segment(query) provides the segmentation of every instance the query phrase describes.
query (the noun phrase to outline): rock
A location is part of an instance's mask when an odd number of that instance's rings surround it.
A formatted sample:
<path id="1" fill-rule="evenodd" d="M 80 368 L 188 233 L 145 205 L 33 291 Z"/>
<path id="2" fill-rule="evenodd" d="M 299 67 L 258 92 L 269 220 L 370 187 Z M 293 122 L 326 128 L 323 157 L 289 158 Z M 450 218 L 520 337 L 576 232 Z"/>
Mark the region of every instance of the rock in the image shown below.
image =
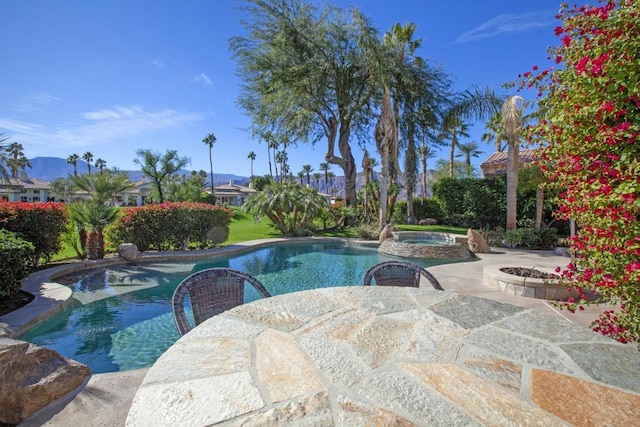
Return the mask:
<path id="1" fill-rule="evenodd" d="M 10 328 L 8 324 L 4 323 L 0 323 L 0 338 L 5 337 L 9 338 L 13 336 L 13 332 Z"/>
<path id="2" fill-rule="evenodd" d="M 424 218 L 426 219 L 422 219 L 419 221 L 419 225 L 438 225 L 438 221 L 436 219 L 432 218 Z"/>
<path id="3" fill-rule="evenodd" d="M 468 242 L 469 250 L 474 253 L 491 253 L 491 249 L 490 247 L 482 235 L 476 231 L 469 228 L 466 235 Z"/>
<path id="4" fill-rule="evenodd" d="M 88 367 L 75 361 L 65 358 L 55 351 L 39 347 L 29 343 L 8 338 L 0 338 L 0 398 L 0 423 L 17 424 L 28 418 L 33 414 L 53 402 L 78 388 L 91 373 Z"/>
<path id="5" fill-rule="evenodd" d="M 139 253 L 138 247 L 134 244 L 130 243 L 125 243 L 119 245 L 117 249 L 118 255 L 128 261 L 134 261 L 138 259 Z"/>
<path id="6" fill-rule="evenodd" d="M 385 240 L 391 238 L 393 238 L 393 234 L 394 228 L 392 224 L 387 224 L 383 229 L 380 234 L 379 238 L 379 242 L 381 243 Z"/>

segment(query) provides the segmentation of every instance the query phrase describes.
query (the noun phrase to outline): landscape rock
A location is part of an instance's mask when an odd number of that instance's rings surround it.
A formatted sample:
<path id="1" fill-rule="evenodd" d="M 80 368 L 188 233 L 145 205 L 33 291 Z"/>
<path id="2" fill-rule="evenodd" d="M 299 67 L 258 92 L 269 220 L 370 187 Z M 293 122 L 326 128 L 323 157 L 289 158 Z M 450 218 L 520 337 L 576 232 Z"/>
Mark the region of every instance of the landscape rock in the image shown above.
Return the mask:
<path id="1" fill-rule="evenodd" d="M 13 332 L 10 328 L 8 324 L 4 323 L 0 323 L 0 338 L 5 337 L 11 337 L 13 336 Z"/>
<path id="2" fill-rule="evenodd" d="M 388 239 L 393 238 L 393 234 L 394 228 L 392 224 L 387 224 L 383 229 L 380 234 L 379 238 L 379 242 L 381 243 L 385 240 Z"/>
<path id="3" fill-rule="evenodd" d="M 0 424 L 17 424 L 28 418 L 33 414 L 53 402 L 78 388 L 91 373 L 88 367 L 75 361 L 66 358 L 53 350 L 42 348 L 26 342 L 7 338 L 0 338 L 0 398 Z"/>
<path id="4" fill-rule="evenodd" d="M 424 218 L 426 219 L 422 219 L 419 221 L 419 225 L 438 225 L 439 221 L 433 218 Z"/>
<path id="5" fill-rule="evenodd" d="M 468 241 L 469 250 L 474 253 L 491 253 L 491 249 L 490 247 L 482 235 L 478 232 L 472 229 L 468 229 L 466 236 Z"/>
<path id="6" fill-rule="evenodd" d="M 134 261 L 138 259 L 139 253 L 138 247 L 134 244 L 130 243 L 123 243 L 118 246 L 117 251 L 120 257 L 128 261 Z"/>

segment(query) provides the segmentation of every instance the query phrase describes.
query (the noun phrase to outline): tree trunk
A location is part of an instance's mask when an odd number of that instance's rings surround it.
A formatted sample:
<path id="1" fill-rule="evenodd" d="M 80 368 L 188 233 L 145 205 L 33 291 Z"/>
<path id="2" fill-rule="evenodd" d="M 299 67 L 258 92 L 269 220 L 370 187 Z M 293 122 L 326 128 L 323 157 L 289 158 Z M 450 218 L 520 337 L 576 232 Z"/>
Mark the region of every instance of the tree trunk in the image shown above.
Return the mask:
<path id="1" fill-rule="evenodd" d="M 328 163 L 335 164 L 341 167 L 344 173 L 345 185 L 345 206 L 349 206 L 353 207 L 357 206 L 356 182 L 356 175 L 357 173 L 355 160 L 352 154 L 351 148 L 349 144 L 350 126 L 348 122 L 342 122 L 339 128 L 336 120 L 332 118 L 329 121 L 328 150 L 324 158 Z M 334 155 L 335 141 L 339 132 L 338 143 L 338 148 L 341 158 Z M 325 186 L 327 185 L 326 180 L 327 176 L 325 171 Z"/>
<path id="2" fill-rule="evenodd" d="M 450 156 L 449 160 L 450 164 L 449 165 L 449 171 L 450 177 L 454 177 L 454 166 L 455 148 L 457 144 L 457 139 L 455 134 L 453 134 L 451 143 L 450 152 Z"/>
<path id="3" fill-rule="evenodd" d="M 381 113 L 376 126 L 374 134 L 377 148 L 381 156 L 382 161 L 380 178 L 380 205 L 379 226 L 381 231 L 387 224 L 387 204 L 389 180 L 389 164 L 392 160 L 394 147 L 397 147 L 393 140 L 395 135 L 395 129 L 396 125 L 394 116 L 391 107 L 389 90 L 385 85 L 383 97 Z"/>
<path id="4" fill-rule="evenodd" d="M 540 231 L 542 227 L 543 218 L 544 196 L 544 191 L 539 184 L 536 189 L 536 212 L 535 223 L 534 228 L 535 226 L 535 231 Z"/>
<path id="5" fill-rule="evenodd" d="M 516 229 L 517 224 L 517 197 L 518 175 L 518 152 L 519 150 L 517 140 L 514 142 L 509 142 L 507 162 L 507 207 L 506 230 L 511 230 Z"/>

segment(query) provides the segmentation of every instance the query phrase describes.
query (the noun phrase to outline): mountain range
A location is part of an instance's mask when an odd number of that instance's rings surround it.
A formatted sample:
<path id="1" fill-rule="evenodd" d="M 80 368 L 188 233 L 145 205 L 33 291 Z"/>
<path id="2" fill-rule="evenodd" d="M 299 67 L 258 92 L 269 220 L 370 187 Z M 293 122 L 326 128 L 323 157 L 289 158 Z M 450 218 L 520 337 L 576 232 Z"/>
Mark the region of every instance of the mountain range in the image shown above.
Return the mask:
<path id="1" fill-rule="evenodd" d="M 36 157 L 29 160 L 31 167 L 26 170 L 29 177 L 39 179 L 50 182 L 57 178 L 65 178 L 70 175 L 74 175 L 74 168 L 72 164 L 67 163 L 66 159 L 54 157 Z M 218 174 L 214 173 L 214 185 L 226 184 L 232 181 L 237 184 L 245 184 L 250 178 L 231 174 Z M 143 179 L 144 175 L 140 170 L 124 170 L 129 176 L 131 181 L 137 181 Z M 78 160 L 76 166 L 78 173 L 84 173 L 88 172 L 88 164 L 82 160 Z M 179 173 L 188 175 L 192 172 L 183 168 Z M 91 170 L 95 172 L 96 168 L 92 165 Z M 207 174 L 207 183 L 209 180 L 209 174 Z"/>
<path id="2" fill-rule="evenodd" d="M 67 163 L 66 159 L 54 157 L 36 157 L 29 160 L 31 167 L 27 169 L 27 175 L 30 177 L 50 182 L 57 178 L 64 178 L 74 174 L 74 168 L 72 164 Z M 231 183 L 231 181 L 236 184 L 243 185 L 249 181 L 250 177 L 234 175 L 235 174 L 218 174 L 214 172 L 214 186 Z M 337 194 L 339 196 L 344 196 L 344 176 L 335 176 L 332 180 L 333 191 L 325 189 L 324 175 L 320 180 L 318 184 L 320 192 Z M 131 181 L 138 181 L 144 178 L 143 173 L 139 170 L 126 170 L 122 172 L 128 173 Z M 88 172 L 88 164 L 82 160 L 78 160 L 76 166 L 78 173 L 84 173 Z M 364 177 L 363 173 L 358 173 L 356 180 L 356 188 L 361 189 L 364 185 Z M 188 175 L 192 172 L 183 168 L 178 173 Z M 427 174 L 431 181 L 434 172 L 431 169 Z M 401 191 L 400 199 L 404 199 L 404 191 Z M 209 185 L 209 175 L 207 172 L 207 185 Z M 92 172 L 97 169 L 93 166 L 91 167 Z M 379 173 L 374 173 L 377 180 Z M 302 183 L 306 183 L 306 179 Z"/>

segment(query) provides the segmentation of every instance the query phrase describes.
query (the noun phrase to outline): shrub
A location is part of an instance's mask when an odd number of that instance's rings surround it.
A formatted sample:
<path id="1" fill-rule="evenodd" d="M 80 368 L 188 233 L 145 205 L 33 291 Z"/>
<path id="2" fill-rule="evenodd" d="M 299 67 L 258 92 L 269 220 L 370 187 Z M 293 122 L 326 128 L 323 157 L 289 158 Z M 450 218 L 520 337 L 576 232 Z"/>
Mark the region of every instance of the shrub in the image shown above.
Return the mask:
<path id="1" fill-rule="evenodd" d="M 139 207 L 123 208 L 121 214 L 114 224 L 107 231 L 109 239 L 114 245 L 121 243 L 135 243 L 141 251 L 151 250 L 185 249 L 190 243 L 202 248 L 222 243 L 228 236 L 228 229 L 233 213 L 229 208 L 200 203 L 184 203 L 167 203 Z M 217 228 L 224 228 L 225 232 Z"/>
<path id="2" fill-rule="evenodd" d="M 15 232 L 22 238 L 32 243 L 34 247 L 34 256 L 32 262 L 33 266 L 37 266 L 41 257 L 48 259 L 62 249 L 62 237 L 67 225 L 67 214 L 63 203 L 52 203 L 0 202 L 0 228 Z"/>
<path id="3" fill-rule="evenodd" d="M 531 140 L 542 147 L 540 166 L 549 179 L 551 187 L 562 192 L 559 198 L 559 217 L 573 220 L 581 226 L 570 245 L 577 255 L 575 264 L 570 264 L 564 274 L 564 283 L 576 289 L 592 289 L 618 308 L 605 311 L 593 325 L 595 330 L 623 342 L 640 341 L 640 188 L 638 178 L 640 174 L 640 98 L 638 92 L 638 71 L 640 67 L 640 12 L 637 1 L 608 0 L 597 6 L 563 6 L 558 16 L 563 22 L 554 30 L 562 42 L 550 52 L 558 65 L 548 69 L 534 69 L 523 74 L 519 86 L 538 89 L 539 111 L 545 111 L 541 120 L 529 129 Z M 582 297 L 577 301 L 570 299 L 566 303 L 569 310 L 582 309 L 588 298 Z"/>
<path id="4" fill-rule="evenodd" d="M 444 222 L 451 225 L 477 229 L 484 228 L 492 228 L 504 225 L 506 216 L 506 181 L 504 176 L 479 179 L 467 178 L 460 179 L 447 177 L 440 180 L 433 185 L 434 196 L 438 201 L 441 208 Z"/>
<path id="5" fill-rule="evenodd" d="M 13 297 L 19 290 L 21 285 L 20 281 L 29 275 L 29 265 L 35 254 L 35 250 L 33 244 L 23 239 L 19 238 L 17 234 L 9 231 L 0 229 L 0 297 Z"/>
<path id="6" fill-rule="evenodd" d="M 420 219 L 433 218 L 439 222 L 443 222 L 443 213 L 440 204 L 437 199 L 419 198 L 413 198 L 414 217 L 417 223 Z M 394 212 L 392 222 L 398 224 L 403 224 L 407 223 L 407 201 L 401 201 L 396 203 Z"/>

